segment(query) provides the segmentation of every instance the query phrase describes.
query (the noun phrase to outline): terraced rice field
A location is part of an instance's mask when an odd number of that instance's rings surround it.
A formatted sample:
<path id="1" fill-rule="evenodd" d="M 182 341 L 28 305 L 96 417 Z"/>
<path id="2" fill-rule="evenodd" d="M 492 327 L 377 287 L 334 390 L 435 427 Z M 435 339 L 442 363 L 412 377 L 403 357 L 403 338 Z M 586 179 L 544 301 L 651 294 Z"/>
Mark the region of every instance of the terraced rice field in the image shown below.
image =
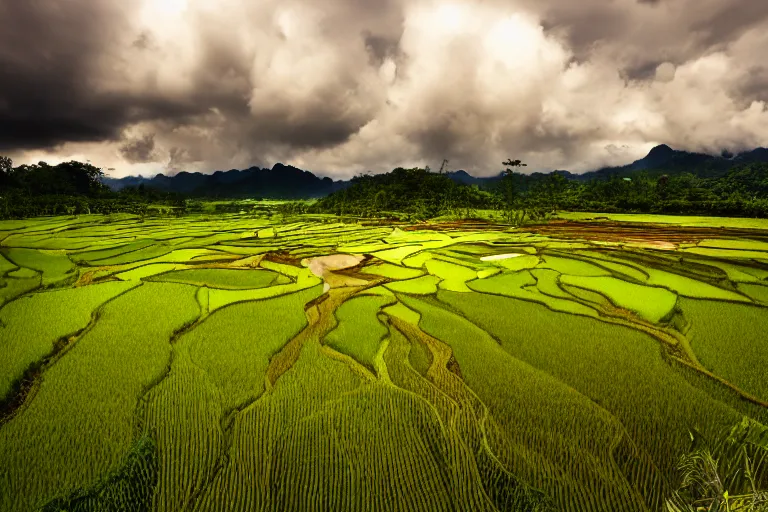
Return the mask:
<path id="1" fill-rule="evenodd" d="M 561 223 L 522 230 L 479 224 L 388 226 L 306 221 L 278 224 L 236 216 L 145 221 L 124 216 L 106 224 L 100 216 L 0 222 L 0 511 L 137 511 L 474 510 L 657 511 L 679 483 L 676 458 L 688 449 L 690 429 L 714 434 L 746 417 L 768 423 L 768 232 L 756 229 Z"/>

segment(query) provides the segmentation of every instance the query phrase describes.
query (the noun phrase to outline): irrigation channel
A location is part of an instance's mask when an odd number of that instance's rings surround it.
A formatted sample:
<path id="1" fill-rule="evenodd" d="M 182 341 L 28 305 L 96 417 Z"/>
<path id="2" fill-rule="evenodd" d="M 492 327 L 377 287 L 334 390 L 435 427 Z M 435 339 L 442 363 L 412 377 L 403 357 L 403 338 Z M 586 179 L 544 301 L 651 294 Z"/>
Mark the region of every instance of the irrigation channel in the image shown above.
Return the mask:
<path id="1" fill-rule="evenodd" d="M 372 225 L 302 220 L 278 223 L 237 215 L 142 221 L 127 215 L 110 220 L 97 215 L 0 222 L 0 511 L 58 510 L 237 511 L 267 510 L 508 511 L 515 510 L 658 511 L 678 484 L 677 457 L 689 447 L 689 432 L 716 433 L 741 420 L 768 423 L 768 230 L 567 222 L 516 229 L 492 224 Z"/>

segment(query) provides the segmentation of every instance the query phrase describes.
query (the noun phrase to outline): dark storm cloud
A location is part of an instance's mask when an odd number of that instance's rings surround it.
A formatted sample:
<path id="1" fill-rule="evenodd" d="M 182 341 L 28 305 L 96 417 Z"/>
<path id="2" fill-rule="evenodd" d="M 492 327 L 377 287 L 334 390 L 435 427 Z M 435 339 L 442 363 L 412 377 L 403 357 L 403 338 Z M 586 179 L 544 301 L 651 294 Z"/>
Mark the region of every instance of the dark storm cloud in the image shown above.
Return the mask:
<path id="1" fill-rule="evenodd" d="M 93 140 L 114 136 L 119 125 L 126 117 L 122 109 L 108 98 L 95 98 L 87 94 L 87 80 L 93 69 L 94 60 L 101 50 L 101 44 L 108 36 L 109 28 L 115 25 L 116 13 L 106 2 L 75 0 L 64 6 L 55 0 L 18 2 L 10 0 L 3 0 L 0 4 L 0 19 L 2 23 L 0 34 L 0 102 L 7 107 L 0 110 L 0 149 L 46 146 L 70 140 Z"/>
<path id="2" fill-rule="evenodd" d="M 147 134 L 141 137 L 128 139 L 120 146 L 119 152 L 128 163 L 144 163 L 153 161 L 157 158 L 154 153 L 155 145 L 155 134 Z"/>
<path id="3" fill-rule="evenodd" d="M 746 102 L 750 102 L 755 100 L 768 102 L 768 66 L 764 65 L 756 65 L 749 67 L 746 71 L 745 78 L 737 84 L 736 96 Z"/>
<path id="4" fill-rule="evenodd" d="M 620 71 L 629 80 L 649 80 L 654 78 L 658 67 L 663 63 L 662 61 L 654 60 L 635 65 Z"/>
<path id="5" fill-rule="evenodd" d="M 125 21 L 125 12 L 120 3 L 106 0 L 71 0 L 65 3 L 55 0 L 23 1 L 1 0 L 0 5 L 0 18 L 3 22 L 0 32 L 0 106 L 0 149 L 39 148 L 56 146 L 66 142 L 116 140 L 126 125 L 149 119 L 187 116 L 199 111 L 199 107 L 180 98 L 164 98 L 155 93 L 137 95 L 127 91 L 109 91 L 99 87 L 99 79 L 109 72 L 109 63 L 102 62 L 104 58 L 118 58 L 120 49 L 116 35 L 130 30 Z M 147 34 L 140 34 L 136 42 L 137 48 L 148 48 L 152 42 Z M 112 76 L 111 80 L 120 80 L 121 76 Z"/>
<path id="6" fill-rule="evenodd" d="M 394 57 L 398 56 L 398 40 L 394 38 L 390 38 L 380 35 L 374 34 L 367 30 L 361 34 L 363 38 L 366 49 L 368 50 L 374 62 L 375 63 L 380 65 L 386 57 Z"/>
<path id="7" fill-rule="evenodd" d="M 691 25 L 691 30 L 699 36 L 701 44 L 705 47 L 718 46 L 732 41 L 748 30 L 765 23 L 768 18 L 768 2 L 751 0 L 730 0 L 726 2 L 720 2 L 714 5 L 712 10 Z"/>
<path id="8" fill-rule="evenodd" d="M 110 167 L 148 171 L 226 168 L 282 161 L 349 175 L 361 169 L 386 170 L 398 165 L 450 163 L 478 173 L 493 173 L 507 157 L 528 159 L 530 166 L 582 169 L 634 159 L 655 143 L 665 142 L 683 149 L 756 142 L 768 138 L 768 121 L 764 112 L 768 75 L 758 55 L 768 53 L 768 3 L 749 0 L 579 0 L 386 0 L 374 2 L 336 0 L 320 3 L 307 0 L 137 0 L 131 3 L 114 0 L 0 1 L 0 149 L 18 158 L 37 158 L 47 150 L 51 155 L 94 154 Z"/>

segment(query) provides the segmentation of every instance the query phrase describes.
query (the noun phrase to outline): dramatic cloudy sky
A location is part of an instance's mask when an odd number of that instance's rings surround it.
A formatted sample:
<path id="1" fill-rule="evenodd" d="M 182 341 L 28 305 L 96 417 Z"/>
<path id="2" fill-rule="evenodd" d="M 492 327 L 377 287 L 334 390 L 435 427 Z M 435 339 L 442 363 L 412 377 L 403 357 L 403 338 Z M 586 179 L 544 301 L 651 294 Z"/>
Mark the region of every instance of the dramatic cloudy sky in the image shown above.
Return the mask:
<path id="1" fill-rule="evenodd" d="M 279 161 L 341 179 L 365 170 L 383 172 L 398 166 L 430 165 L 435 170 L 446 157 L 452 170 L 462 168 L 478 175 L 497 173 L 506 157 L 519 158 L 529 164 L 528 171 L 561 168 L 577 171 L 632 161 L 660 142 L 681 149 L 716 152 L 768 145 L 768 18 L 768 0 L 23 0 L 0 0 L 0 151 L 19 163 L 89 160 L 115 176 L 267 166 Z"/>

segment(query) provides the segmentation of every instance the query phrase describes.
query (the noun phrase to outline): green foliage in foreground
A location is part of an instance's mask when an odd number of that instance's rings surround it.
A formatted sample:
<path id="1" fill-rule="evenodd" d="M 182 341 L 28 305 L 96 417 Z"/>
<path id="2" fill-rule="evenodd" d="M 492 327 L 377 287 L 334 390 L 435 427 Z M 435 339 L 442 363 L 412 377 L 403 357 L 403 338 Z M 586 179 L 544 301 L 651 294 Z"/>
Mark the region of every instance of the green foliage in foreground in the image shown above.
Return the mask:
<path id="1" fill-rule="evenodd" d="M 691 446 L 689 452 L 681 456 L 679 463 L 681 478 L 680 488 L 667 502 L 667 511 L 672 512 L 695 512 L 701 510 L 713 512 L 764 512 L 768 510 L 768 428 L 744 418 L 741 423 L 734 425 L 727 434 L 714 437 L 706 437 L 695 431 L 691 433 Z"/>

